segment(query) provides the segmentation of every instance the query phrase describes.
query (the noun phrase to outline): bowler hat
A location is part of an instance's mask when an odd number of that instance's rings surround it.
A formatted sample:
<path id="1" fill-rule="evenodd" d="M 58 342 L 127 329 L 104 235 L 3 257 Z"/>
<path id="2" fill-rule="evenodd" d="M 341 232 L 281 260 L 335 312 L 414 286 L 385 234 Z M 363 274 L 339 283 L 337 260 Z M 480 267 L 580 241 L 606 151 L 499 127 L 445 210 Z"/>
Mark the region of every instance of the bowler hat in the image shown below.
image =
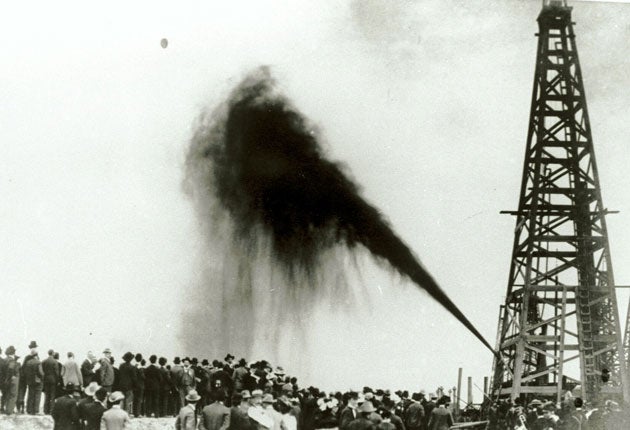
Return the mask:
<path id="1" fill-rule="evenodd" d="M 278 366 L 277 366 L 274 372 L 277 375 L 285 375 L 284 369 L 282 367 Z"/>
<path id="2" fill-rule="evenodd" d="M 110 348 L 106 348 L 103 350 L 103 354 L 107 354 L 107 353 L 111 354 L 111 352 Z"/>
<path id="3" fill-rule="evenodd" d="M 196 402 L 200 400 L 201 398 L 197 392 L 196 390 L 192 390 L 186 395 L 185 399 L 189 402 Z"/>
<path id="4" fill-rule="evenodd" d="M 230 361 L 228 360 L 233 359 L 235 358 L 232 354 L 228 353 L 224 359 L 224 361 Z"/>
<path id="5" fill-rule="evenodd" d="M 31 341 L 28 347 L 29 348 L 38 348 L 37 342 L 35 341 Z"/>
<path id="6" fill-rule="evenodd" d="M 203 359 L 201 363 L 203 365 L 201 366 L 205 366 L 209 365 L 209 363 L 208 359 Z"/>
<path id="7" fill-rule="evenodd" d="M 128 362 L 129 362 L 134 359 L 134 354 L 131 352 L 126 352 L 123 356 L 123 361 Z"/>

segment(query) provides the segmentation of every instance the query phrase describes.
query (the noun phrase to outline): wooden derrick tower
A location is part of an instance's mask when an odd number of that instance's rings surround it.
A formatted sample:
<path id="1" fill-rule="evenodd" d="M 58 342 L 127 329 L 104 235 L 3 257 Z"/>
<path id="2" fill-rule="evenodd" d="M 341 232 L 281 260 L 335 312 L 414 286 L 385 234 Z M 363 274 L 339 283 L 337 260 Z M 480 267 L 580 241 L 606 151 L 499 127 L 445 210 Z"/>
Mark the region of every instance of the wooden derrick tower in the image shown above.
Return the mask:
<path id="1" fill-rule="evenodd" d="M 611 396 L 630 400 L 612 266 L 605 219 L 607 212 L 602 201 L 584 88 L 571 16 L 571 8 L 563 1 L 545 0 L 538 19 L 539 34 L 529 125 L 518 210 L 504 212 L 516 216 L 516 227 L 505 303 L 501 306 L 497 343 L 501 358 L 495 359 L 492 386 L 494 398 L 544 397 L 558 400 L 570 388 L 589 401 Z"/>

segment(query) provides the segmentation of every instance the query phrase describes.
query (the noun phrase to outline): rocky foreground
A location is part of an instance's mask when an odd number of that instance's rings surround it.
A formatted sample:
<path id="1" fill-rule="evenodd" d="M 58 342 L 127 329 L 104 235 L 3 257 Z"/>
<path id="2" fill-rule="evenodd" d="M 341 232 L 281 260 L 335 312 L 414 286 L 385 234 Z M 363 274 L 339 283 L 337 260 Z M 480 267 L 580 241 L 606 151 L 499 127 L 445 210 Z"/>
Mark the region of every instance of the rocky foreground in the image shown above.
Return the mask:
<path id="1" fill-rule="evenodd" d="M 52 417 L 45 415 L 40 416 L 20 415 L 11 415 L 13 416 L 0 415 L 0 430 L 53 430 L 53 421 Z M 132 418 L 130 430 L 174 430 L 175 418 Z"/>

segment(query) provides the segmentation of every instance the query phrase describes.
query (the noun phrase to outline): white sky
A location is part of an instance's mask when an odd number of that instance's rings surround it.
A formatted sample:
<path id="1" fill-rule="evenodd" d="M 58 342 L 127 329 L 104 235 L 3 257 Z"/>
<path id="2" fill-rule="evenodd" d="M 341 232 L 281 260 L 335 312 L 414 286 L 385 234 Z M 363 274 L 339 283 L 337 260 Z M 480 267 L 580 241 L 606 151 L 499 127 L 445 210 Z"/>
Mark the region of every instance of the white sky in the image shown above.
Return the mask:
<path id="1" fill-rule="evenodd" d="M 517 207 L 533 77 L 539 1 L 431 0 L 416 1 L 265 1 L 106 2 L 95 5 L 84 2 L 13 3 L 4 8 L 0 24 L 0 283 L 0 346 L 15 345 L 22 356 L 33 338 L 45 349 L 72 350 L 81 357 L 87 349 L 113 348 L 117 357 L 127 349 L 173 356 L 178 351 L 179 317 L 187 302 L 186 289 L 197 276 L 196 257 L 201 246 L 192 206 L 181 190 L 184 156 L 194 120 L 204 107 L 216 105 L 247 70 L 268 63 L 286 92 L 301 110 L 322 127 L 330 157 L 345 162 L 369 201 L 377 205 L 472 322 L 494 344 L 499 304 L 504 300 L 515 221 L 498 211 Z M 372 310 L 353 319 L 322 309 L 311 367 L 282 362 L 287 370 L 304 374 L 303 383 L 339 389 L 367 384 L 415 390 L 455 385 L 458 366 L 479 385 L 490 372 L 492 357 L 472 335 L 427 296 L 372 266 L 366 268 L 365 285 L 371 292 Z M 630 285 L 630 198 L 628 178 L 630 121 L 630 4 L 572 1 L 605 207 L 622 211 L 607 218 L 617 284 Z M 331 343 L 344 330 L 356 341 Z M 621 295 L 620 304 L 624 316 L 629 296 Z M 163 36 L 170 40 L 167 50 L 159 46 Z"/>

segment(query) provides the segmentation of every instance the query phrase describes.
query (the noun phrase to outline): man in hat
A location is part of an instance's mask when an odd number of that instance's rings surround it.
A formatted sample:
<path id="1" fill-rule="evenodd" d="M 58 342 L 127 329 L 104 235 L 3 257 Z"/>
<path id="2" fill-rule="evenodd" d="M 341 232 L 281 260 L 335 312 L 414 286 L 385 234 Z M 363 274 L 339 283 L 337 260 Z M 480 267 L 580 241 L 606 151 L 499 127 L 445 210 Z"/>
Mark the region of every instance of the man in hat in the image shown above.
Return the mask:
<path id="1" fill-rule="evenodd" d="M 370 419 L 371 415 L 376 412 L 376 410 L 370 400 L 365 400 L 358 409 L 358 411 L 360 414 L 357 418 L 351 421 L 346 427 L 347 430 L 375 430 L 375 426 L 374 422 Z"/>
<path id="2" fill-rule="evenodd" d="M 135 367 L 136 373 L 137 383 L 134 388 L 134 404 L 133 408 L 135 416 L 144 416 L 145 414 L 144 410 L 145 394 L 145 370 L 146 362 L 141 354 L 137 353 L 134 358 L 135 360 Z"/>
<path id="3" fill-rule="evenodd" d="M 183 375 L 183 369 L 180 358 L 180 357 L 175 356 L 170 370 L 171 382 L 173 388 L 172 393 L 173 398 L 173 402 L 175 406 L 175 411 L 179 411 L 184 405 L 184 398 L 180 394 L 179 387 L 180 381 Z"/>
<path id="4" fill-rule="evenodd" d="M 112 362 L 112 353 L 110 349 L 106 348 L 103 352 L 103 357 L 99 361 L 100 366 L 98 370 L 100 384 L 109 394 L 112 390 L 112 387 L 114 383 L 115 377 L 114 368 Z"/>
<path id="5" fill-rule="evenodd" d="M 182 404 L 187 395 L 191 390 L 195 389 L 195 373 L 191 366 L 190 358 L 186 357 L 182 361 L 183 365 L 182 372 L 180 378 L 178 382 L 178 390 Z"/>
<path id="6" fill-rule="evenodd" d="M 437 394 L 433 393 L 429 393 L 429 401 L 425 404 L 424 409 L 425 414 L 424 423 L 424 429 L 428 428 L 428 423 L 432 412 L 435 407 L 437 407 Z"/>
<path id="7" fill-rule="evenodd" d="M 245 359 L 241 358 L 237 364 L 233 372 L 232 376 L 234 391 L 237 392 L 241 392 L 244 388 L 244 381 L 245 377 L 249 374 L 247 367 L 247 363 Z"/>
<path id="8" fill-rule="evenodd" d="M 124 395 L 124 399 L 122 403 L 122 407 L 132 418 L 133 412 L 134 389 L 137 383 L 137 372 L 131 362 L 135 356 L 130 352 L 127 352 L 122 356 L 123 362 L 119 367 L 118 374 L 118 388 Z"/>
<path id="9" fill-rule="evenodd" d="M 4 413 L 9 414 L 13 414 L 15 411 L 18 393 L 21 368 L 18 358 L 15 354 L 16 350 L 14 346 L 10 345 L 5 351 L 6 357 L 2 374 L 3 379 L 0 382 L 0 386 L 2 389 L 2 399 L 4 403 Z"/>
<path id="10" fill-rule="evenodd" d="M 250 406 L 247 413 L 250 420 L 255 429 L 260 430 L 269 430 L 273 429 L 274 422 L 273 418 L 266 413 L 262 406 L 263 395 L 262 390 L 254 390 L 252 393 L 252 397 L 250 400 Z"/>
<path id="11" fill-rule="evenodd" d="M 412 401 L 405 412 L 404 419 L 404 423 L 407 430 L 422 430 L 425 419 L 425 412 L 424 408 L 420 402 L 421 398 L 419 393 L 413 393 L 411 399 Z"/>
<path id="12" fill-rule="evenodd" d="M 437 401 L 437 407 L 432 411 L 431 416 L 429 420 L 428 430 L 448 430 L 454 423 L 452 415 L 448 407 L 450 400 L 449 396 L 444 396 Z"/>
<path id="13" fill-rule="evenodd" d="M 175 430 L 197 430 L 198 420 L 196 412 L 196 404 L 201 398 L 195 389 L 191 389 L 184 398 L 187 404 L 181 408 L 175 422 Z"/>
<path id="14" fill-rule="evenodd" d="M 96 357 L 92 351 L 88 351 L 87 357 L 83 362 L 81 366 L 81 371 L 83 383 L 83 386 L 86 387 L 93 381 L 95 381 L 95 376 L 94 368 L 97 361 Z"/>
<path id="15" fill-rule="evenodd" d="M 94 401 L 87 406 L 85 412 L 83 424 L 85 430 L 100 430 L 101 426 L 102 417 L 107 408 L 106 407 L 106 402 L 108 394 L 106 390 L 101 387 L 94 394 Z"/>
<path id="16" fill-rule="evenodd" d="M 96 382 L 92 382 L 86 387 L 82 389 L 85 395 L 82 399 L 78 400 L 77 405 L 77 409 L 80 421 L 83 423 L 85 419 L 85 412 L 88 406 L 92 404 L 95 400 L 94 401 L 94 396 L 97 390 L 101 388 Z"/>
<path id="17" fill-rule="evenodd" d="M 230 419 L 231 411 L 224 405 L 225 399 L 225 395 L 223 391 L 216 391 L 211 393 L 211 404 L 204 407 L 201 414 L 199 426 L 199 430 L 227 430 L 230 425 Z"/>
<path id="18" fill-rule="evenodd" d="M 80 426 L 77 404 L 76 395 L 78 388 L 72 384 L 69 384 L 64 387 L 64 395 L 55 400 L 51 410 L 51 415 L 55 423 L 54 430 L 76 430 Z"/>
<path id="19" fill-rule="evenodd" d="M 250 391 L 244 390 L 240 393 L 235 394 L 232 398 L 232 406 L 230 410 L 230 423 L 229 430 L 252 430 L 252 426 L 247 412 L 250 406 L 249 403 L 251 396 Z"/>
<path id="20" fill-rule="evenodd" d="M 43 388 L 44 394 L 44 414 L 50 414 L 56 397 L 57 387 L 61 380 L 61 375 L 58 363 L 54 356 L 54 350 L 50 349 L 48 352 L 48 356 L 41 364 L 43 374 L 44 384 Z"/>
<path id="21" fill-rule="evenodd" d="M 157 359 L 157 355 L 151 355 L 149 358 L 150 365 L 144 370 L 145 380 L 145 402 L 146 414 L 149 418 L 150 416 L 159 417 L 159 396 L 161 384 L 161 373 L 156 363 Z"/>
<path id="22" fill-rule="evenodd" d="M 36 341 L 31 341 L 28 347 L 30 349 L 30 353 L 24 357 L 21 369 L 18 392 L 17 400 L 16 405 L 19 413 L 25 413 L 25 398 L 28 386 L 26 379 L 26 375 L 25 370 L 26 364 L 34 357 L 38 356 L 38 352 L 37 350 L 38 346 Z"/>
<path id="23" fill-rule="evenodd" d="M 108 399 L 112 407 L 104 412 L 101 419 L 101 429 L 106 430 L 122 430 L 129 427 L 130 419 L 129 415 L 121 406 L 121 404 L 124 399 L 124 395 L 119 391 L 115 391 L 109 395 Z"/>
<path id="24" fill-rule="evenodd" d="M 164 357 L 160 357 L 158 360 L 160 374 L 161 376 L 160 380 L 159 401 L 159 405 L 160 407 L 158 416 L 162 417 L 170 414 L 169 409 L 169 404 L 172 397 L 171 394 L 171 389 L 172 387 L 170 370 L 166 368 L 167 363 L 167 359 Z"/>
<path id="25" fill-rule="evenodd" d="M 233 362 L 235 357 L 230 353 L 228 353 L 224 359 L 224 362 L 230 367 L 234 367 L 234 362 Z"/>
<path id="26" fill-rule="evenodd" d="M 349 424 L 354 420 L 358 418 L 360 414 L 358 410 L 359 404 L 359 393 L 352 391 L 347 394 L 347 406 L 343 408 L 340 414 L 339 423 L 339 428 L 342 430 L 346 430 Z"/>
<path id="27" fill-rule="evenodd" d="M 22 367 L 22 371 L 28 390 L 26 405 L 26 412 L 31 415 L 39 414 L 40 403 L 43 386 L 43 374 L 40 360 L 36 348 L 32 348 L 28 360 L 25 359 L 25 363 Z"/>

